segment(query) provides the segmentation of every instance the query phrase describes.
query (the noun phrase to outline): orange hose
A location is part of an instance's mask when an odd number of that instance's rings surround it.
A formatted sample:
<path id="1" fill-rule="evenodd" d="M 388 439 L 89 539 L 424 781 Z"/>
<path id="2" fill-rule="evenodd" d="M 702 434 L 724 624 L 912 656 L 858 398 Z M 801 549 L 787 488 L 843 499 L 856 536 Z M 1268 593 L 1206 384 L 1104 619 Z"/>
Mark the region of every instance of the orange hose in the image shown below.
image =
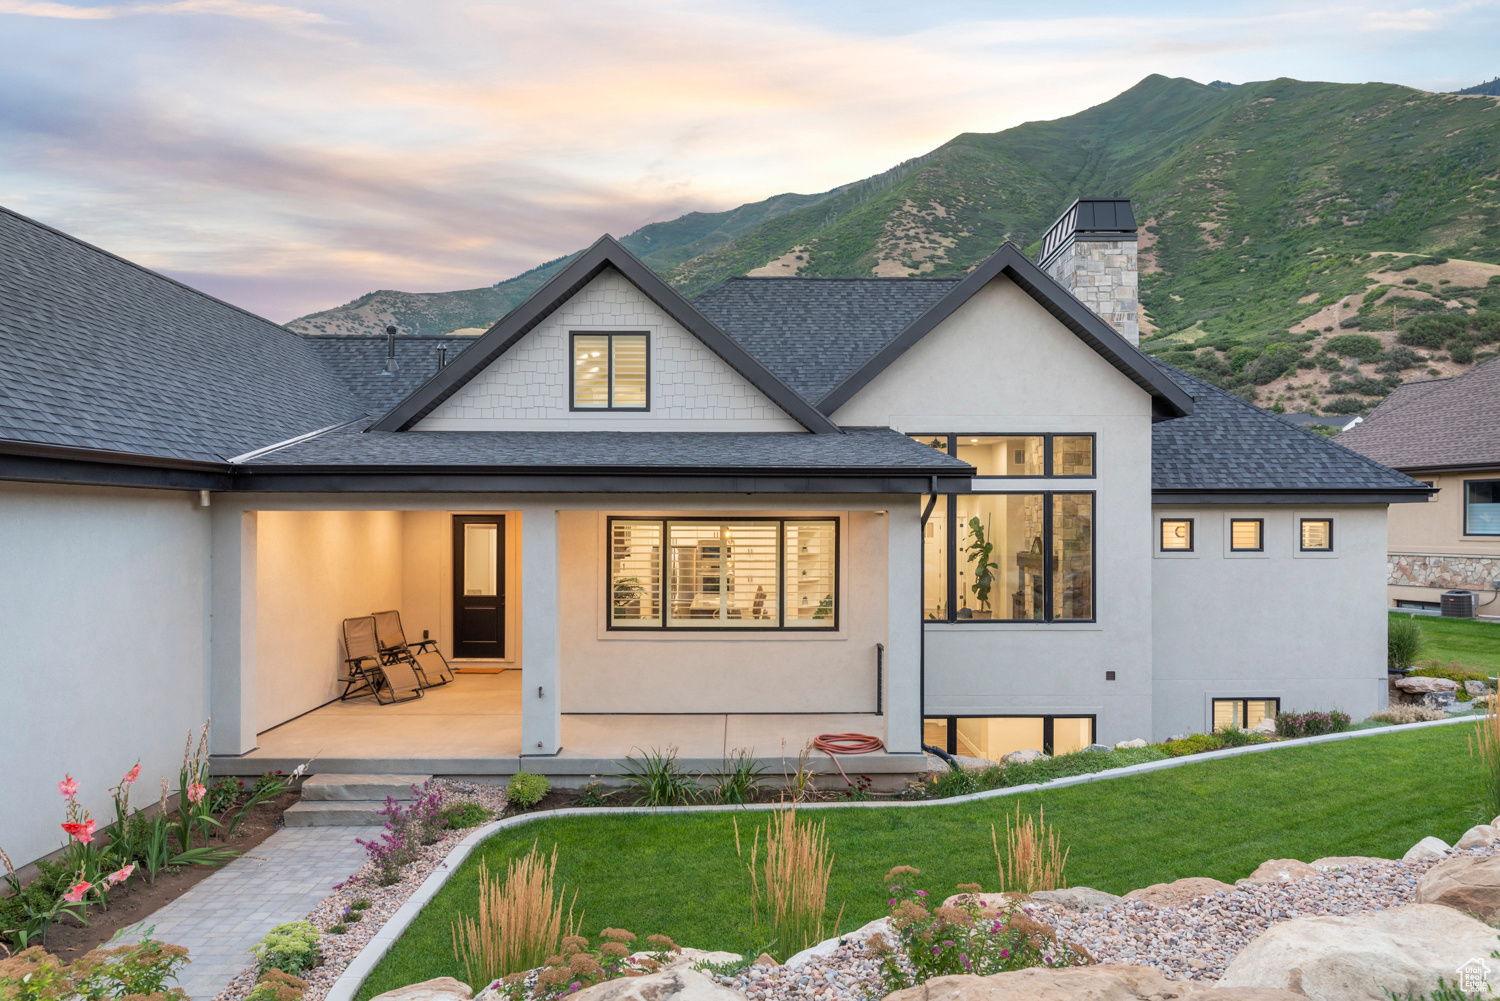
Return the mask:
<path id="1" fill-rule="evenodd" d="M 836 754 L 860 754 L 871 753 L 885 749 L 883 741 L 877 737 L 855 733 L 843 733 L 841 734 L 825 734 L 817 736 L 812 744 L 814 748 L 829 754 L 848 786 L 854 786 L 844 771 Z"/>

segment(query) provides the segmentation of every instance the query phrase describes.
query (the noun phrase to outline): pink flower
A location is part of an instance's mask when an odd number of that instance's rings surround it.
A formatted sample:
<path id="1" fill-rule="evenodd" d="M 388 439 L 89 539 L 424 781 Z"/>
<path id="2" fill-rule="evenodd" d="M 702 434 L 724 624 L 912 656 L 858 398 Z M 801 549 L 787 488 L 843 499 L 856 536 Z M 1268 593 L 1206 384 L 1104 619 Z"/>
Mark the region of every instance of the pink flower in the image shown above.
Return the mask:
<path id="1" fill-rule="evenodd" d="M 141 767 L 139 761 L 123 778 L 123 784 L 128 785 L 133 784 L 139 776 Z"/>
<path id="2" fill-rule="evenodd" d="M 78 782 L 72 778 L 70 774 L 66 774 L 64 780 L 58 783 L 58 787 L 61 794 L 66 798 L 70 800 L 74 799 L 78 789 Z"/>
<path id="3" fill-rule="evenodd" d="M 71 887 L 64 895 L 64 900 L 70 903 L 78 903 L 88 891 L 92 888 L 92 884 L 84 880 L 80 880 Z"/>
<path id="4" fill-rule="evenodd" d="M 196 804 L 202 800 L 207 790 L 205 786 L 201 784 L 191 784 L 187 790 L 187 795 L 190 803 Z"/>
<path id="5" fill-rule="evenodd" d="M 60 825 L 65 832 L 83 844 L 89 844 L 93 839 L 93 832 L 96 825 L 94 820 L 90 818 L 80 822 L 67 822 Z"/>
<path id="6" fill-rule="evenodd" d="M 114 886 L 127 880 L 132 874 L 135 867 L 135 863 L 130 863 L 118 870 L 108 876 L 106 880 L 109 886 Z"/>

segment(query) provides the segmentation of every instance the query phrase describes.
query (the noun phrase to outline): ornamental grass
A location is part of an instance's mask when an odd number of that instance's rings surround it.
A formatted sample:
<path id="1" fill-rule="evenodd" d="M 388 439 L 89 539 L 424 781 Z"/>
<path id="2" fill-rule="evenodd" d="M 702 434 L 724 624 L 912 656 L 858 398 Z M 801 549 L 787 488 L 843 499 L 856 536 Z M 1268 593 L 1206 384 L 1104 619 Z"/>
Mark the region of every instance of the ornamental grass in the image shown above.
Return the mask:
<path id="1" fill-rule="evenodd" d="M 752 918 L 758 928 L 764 921 L 770 924 L 782 954 L 787 956 L 823 940 L 828 887 L 834 858 L 825 831 L 825 822 L 799 822 L 794 805 L 774 810 L 766 825 L 764 859 L 760 857 L 761 830 L 757 827 L 748 865 L 751 887 Z M 740 849 L 737 820 L 735 830 L 737 853 Z"/>
<path id="2" fill-rule="evenodd" d="M 1007 837 L 1004 853 L 999 849 L 997 831 L 992 824 L 992 840 L 999 872 L 1001 890 L 1028 893 L 1066 887 L 1065 868 L 1069 849 L 1061 849 L 1057 831 L 1045 824 L 1044 809 L 1039 807 L 1038 817 L 1034 820 L 1029 814 L 1023 816 L 1018 802 L 1014 826 L 1006 819 Z"/>
<path id="3" fill-rule="evenodd" d="M 482 859 L 479 868 L 479 898 L 477 919 L 465 916 L 451 926 L 455 959 L 463 964 L 469 984 L 478 989 L 505 976 L 545 965 L 547 958 L 557 952 L 562 937 L 576 935 L 581 916 L 573 917 L 576 892 L 564 918 L 565 887 L 555 887 L 556 845 L 550 857 L 540 855 L 535 841 L 526 856 L 509 861 L 504 881 L 491 877 Z"/>
<path id="4" fill-rule="evenodd" d="M 1479 718 L 1475 729 L 1469 736 L 1470 755 L 1479 759 L 1482 770 L 1481 805 L 1486 817 L 1500 816 L 1500 699 L 1490 699 L 1483 715 Z"/>

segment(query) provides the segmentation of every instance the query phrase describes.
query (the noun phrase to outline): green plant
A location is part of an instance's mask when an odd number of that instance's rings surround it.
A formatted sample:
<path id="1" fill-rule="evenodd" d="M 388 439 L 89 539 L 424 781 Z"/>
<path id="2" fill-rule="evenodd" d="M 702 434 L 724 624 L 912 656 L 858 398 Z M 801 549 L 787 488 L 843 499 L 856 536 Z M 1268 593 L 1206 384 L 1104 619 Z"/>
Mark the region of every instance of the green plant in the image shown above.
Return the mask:
<path id="1" fill-rule="evenodd" d="M 489 821 L 490 811 L 478 803 L 470 802 L 460 802 L 444 807 L 439 815 L 442 827 L 450 830 L 471 828 Z"/>
<path id="2" fill-rule="evenodd" d="M 826 834 L 826 822 L 798 822 L 795 805 L 773 810 L 765 828 L 765 850 L 763 862 L 759 859 L 761 832 L 757 827 L 747 868 L 750 881 L 752 921 L 759 926 L 763 920 L 768 924 L 783 952 L 789 954 L 811 946 L 824 938 L 824 914 L 827 902 L 827 890 L 834 859 Z M 735 839 L 738 854 L 740 850 L 740 838 L 736 821 Z"/>
<path id="3" fill-rule="evenodd" d="M 1153 746 L 1169 757 L 1177 757 L 1205 752 L 1268 742 L 1271 738 L 1265 735 L 1227 726 L 1222 730 L 1212 733 L 1198 733 L 1190 734 L 1181 739 L 1166 741 Z"/>
<path id="4" fill-rule="evenodd" d="M 0 962 L 0 996 L 12 1001 L 99 1001 L 110 999 L 153 997 L 164 1001 L 187 1001 L 187 996 L 180 988 L 167 986 L 177 978 L 177 970 L 188 962 L 186 949 L 154 940 L 149 928 L 142 942 L 136 944 L 92 950 L 71 964 L 61 964 L 39 946 L 32 946 Z"/>
<path id="5" fill-rule="evenodd" d="M 701 795 L 700 789 L 690 777 L 681 771 L 675 746 L 669 746 L 665 751 L 655 748 L 639 757 L 628 756 L 622 766 L 624 770 L 621 776 L 624 786 L 635 793 L 634 805 L 657 806 L 673 806 L 698 800 Z"/>
<path id="6" fill-rule="evenodd" d="M 1388 621 L 1388 668 L 1394 670 L 1406 670 L 1410 668 L 1423 647 L 1424 639 L 1421 627 L 1416 621 L 1415 616 L 1400 618 L 1392 616 Z"/>
<path id="7" fill-rule="evenodd" d="M 208 790 L 209 808 L 211 812 L 222 813 L 232 808 L 244 793 L 244 784 L 242 780 L 229 776 L 221 776 L 213 781 Z"/>
<path id="8" fill-rule="evenodd" d="M 1489 817 L 1500 815 L 1500 699 L 1491 699 L 1468 739 L 1470 756 L 1478 759 L 1481 769 L 1480 792 L 1480 807 L 1484 816 Z"/>
<path id="9" fill-rule="evenodd" d="M 1333 355 L 1358 358 L 1361 362 L 1373 362 L 1380 358 L 1383 353 L 1383 346 L 1378 338 L 1365 334 L 1342 334 L 1329 338 L 1324 345 L 1324 350 Z"/>
<path id="10" fill-rule="evenodd" d="M 350 904 L 350 907 L 355 910 L 367 910 L 371 905 L 371 901 L 366 898 L 358 898 Z"/>
<path id="11" fill-rule="evenodd" d="M 328 932 L 332 934 L 343 934 L 347 931 L 347 927 L 344 923 L 340 922 L 330 926 Z"/>
<path id="12" fill-rule="evenodd" d="M 1490 678 L 1483 672 L 1469 670 L 1457 661 L 1444 663 L 1434 660 L 1420 661 L 1408 672 L 1409 676 L 1444 678 L 1456 682 L 1455 698 L 1462 702 L 1469 702 L 1474 698 L 1467 690 L 1466 682 L 1480 682 L 1488 688 L 1492 687 Z"/>
<path id="13" fill-rule="evenodd" d="M 947 798 L 982 791 L 978 771 L 971 769 L 951 768 L 947 772 L 940 774 L 929 783 L 928 798 Z"/>
<path id="14" fill-rule="evenodd" d="M 469 984 L 476 987 L 515 973 L 547 965 L 546 958 L 555 953 L 563 936 L 575 936 L 581 915 L 575 920 L 571 903 L 564 918 L 566 886 L 554 886 L 557 861 L 556 845 L 549 858 L 541 855 L 535 841 L 528 853 L 509 862 L 504 881 L 490 878 L 486 862 L 480 861 L 478 907 L 475 917 L 465 916 L 451 925 L 454 960 L 462 963 Z"/>
<path id="15" fill-rule="evenodd" d="M 262 973 L 255 986 L 247 997 L 245 1001 L 300 1001 L 308 986 L 306 982 L 279 969 L 272 969 Z M 335 933 L 342 933 L 342 927 Z"/>
<path id="16" fill-rule="evenodd" d="M 613 606 L 616 610 L 616 618 L 634 602 L 639 600 L 646 592 L 645 586 L 637 576 L 625 576 L 615 578 L 612 598 Z"/>
<path id="17" fill-rule="evenodd" d="M 1347 713 L 1335 709 L 1328 712 L 1313 711 L 1305 712 L 1283 712 L 1277 715 L 1275 722 L 1278 735 L 1284 738 L 1293 738 L 1313 736 L 1344 731 L 1350 728 L 1351 720 Z"/>
<path id="18" fill-rule="evenodd" d="M 310 922 L 305 920 L 277 925 L 250 952 L 255 956 L 258 973 L 263 973 L 272 969 L 278 969 L 293 976 L 316 965 L 320 958 L 319 940 L 321 935 Z"/>
<path id="19" fill-rule="evenodd" d="M 723 760 L 718 773 L 703 777 L 708 779 L 714 801 L 723 804 L 745 804 L 753 801 L 761 787 L 761 777 L 767 768 L 753 756 L 753 752 L 739 747 Z"/>
<path id="20" fill-rule="evenodd" d="M 290 778 L 282 775 L 279 771 L 262 775 L 253 786 L 250 795 L 229 822 L 227 834 L 232 835 L 237 829 L 251 810 L 262 803 L 276 798 L 290 790 L 291 782 L 302 775 L 311 761 L 297 767 Z"/>
<path id="21" fill-rule="evenodd" d="M 596 777 L 591 776 L 589 782 L 580 787 L 578 802 L 581 807 L 600 807 L 604 805 L 609 794 L 605 789 L 603 782 Z"/>
<path id="22" fill-rule="evenodd" d="M 981 609 L 989 610 L 990 606 L 990 593 L 996 578 L 994 571 L 999 565 L 990 559 L 994 548 L 994 542 L 987 540 L 985 530 L 979 518 L 975 516 L 970 519 L 968 527 L 970 541 L 965 551 L 967 552 L 966 562 L 974 564 L 972 583 L 969 587 Z"/>
<path id="23" fill-rule="evenodd" d="M 507 804 L 518 809 L 529 809 L 539 803 L 551 790 L 550 782 L 542 775 L 520 771 L 511 777 L 506 787 L 506 796 Z"/>

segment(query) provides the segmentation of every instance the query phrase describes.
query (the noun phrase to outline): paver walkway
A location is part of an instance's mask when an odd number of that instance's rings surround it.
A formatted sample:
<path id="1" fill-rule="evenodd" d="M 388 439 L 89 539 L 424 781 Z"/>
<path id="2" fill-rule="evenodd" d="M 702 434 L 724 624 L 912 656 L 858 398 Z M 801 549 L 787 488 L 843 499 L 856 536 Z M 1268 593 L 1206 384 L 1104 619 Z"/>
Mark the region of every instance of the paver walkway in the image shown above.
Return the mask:
<path id="1" fill-rule="evenodd" d="M 365 851 L 354 838 L 372 839 L 382 828 L 357 827 L 283 828 L 248 852 L 255 857 L 238 858 L 141 922 L 123 941 L 138 941 L 144 931 L 154 926 L 153 938 L 188 948 L 191 963 L 181 971 L 179 984 L 194 1001 L 211 1001 L 251 960 L 248 950 L 276 925 L 304 918 L 337 884 L 358 869 L 366 859 Z"/>

